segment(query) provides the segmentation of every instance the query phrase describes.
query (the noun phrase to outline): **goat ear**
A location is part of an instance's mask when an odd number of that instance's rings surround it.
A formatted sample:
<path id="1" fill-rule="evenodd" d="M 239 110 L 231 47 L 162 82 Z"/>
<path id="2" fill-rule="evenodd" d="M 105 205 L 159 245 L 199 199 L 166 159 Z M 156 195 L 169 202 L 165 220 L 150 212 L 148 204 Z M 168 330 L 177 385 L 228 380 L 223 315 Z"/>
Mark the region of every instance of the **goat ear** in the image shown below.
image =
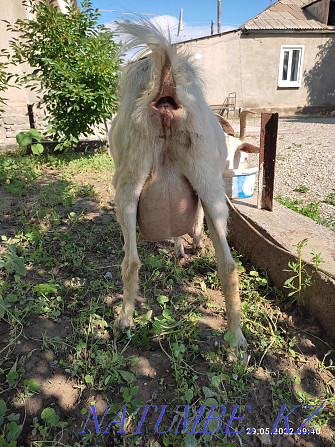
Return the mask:
<path id="1" fill-rule="evenodd" d="M 255 114 L 256 112 L 249 110 L 242 110 L 242 108 L 240 108 L 240 135 L 239 137 L 240 141 L 244 142 L 245 141 L 246 127 L 246 123 L 247 115 L 250 114 Z"/>
<path id="2" fill-rule="evenodd" d="M 228 121 L 220 115 L 216 114 L 215 114 L 221 126 L 226 134 L 231 136 L 235 137 L 235 133 L 234 130 Z"/>
<path id="3" fill-rule="evenodd" d="M 260 151 L 260 147 L 258 147 L 249 143 L 243 143 L 237 147 L 237 151 L 238 150 L 248 153 L 259 153 Z"/>

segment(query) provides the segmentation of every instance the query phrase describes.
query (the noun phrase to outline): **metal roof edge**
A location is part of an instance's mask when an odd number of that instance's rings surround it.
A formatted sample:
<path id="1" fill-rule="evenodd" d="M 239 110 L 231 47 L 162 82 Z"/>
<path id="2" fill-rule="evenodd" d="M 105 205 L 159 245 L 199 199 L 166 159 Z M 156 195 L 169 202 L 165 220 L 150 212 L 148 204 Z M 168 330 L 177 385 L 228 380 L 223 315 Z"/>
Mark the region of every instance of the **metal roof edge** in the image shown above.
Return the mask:
<path id="1" fill-rule="evenodd" d="M 241 28 L 240 27 L 238 28 L 220 33 L 217 33 L 212 35 L 204 36 L 196 38 L 186 40 L 178 42 L 176 42 L 172 45 L 178 45 L 180 44 L 192 42 L 200 40 L 214 38 L 214 37 L 218 37 L 239 31 L 241 32 Z"/>
<path id="2" fill-rule="evenodd" d="M 316 33 L 323 34 L 321 33 L 330 34 L 335 34 L 335 26 L 334 29 L 329 29 L 325 28 L 315 29 L 307 28 L 301 29 L 303 28 L 295 29 L 253 29 L 241 28 L 242 34 L 261 33 L 276 34 L 280 34 L 295 33 L 293 34 L 302 33 L 308 34 L 311 33 Z"/>

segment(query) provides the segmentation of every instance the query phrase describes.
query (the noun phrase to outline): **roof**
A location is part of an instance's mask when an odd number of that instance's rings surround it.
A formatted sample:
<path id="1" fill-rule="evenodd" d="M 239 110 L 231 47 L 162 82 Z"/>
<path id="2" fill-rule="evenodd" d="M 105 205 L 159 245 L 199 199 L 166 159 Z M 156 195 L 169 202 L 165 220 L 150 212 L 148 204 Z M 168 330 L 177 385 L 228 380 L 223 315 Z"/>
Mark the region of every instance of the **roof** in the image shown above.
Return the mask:
<path id="1" fill-rule="evenodd" d="M 240 28 L 244 31 L 249 31 L 284 30 L 298 30 L 315 31 L 319 30 L 323 31 L 329 29 L 335 29 L 323 23 L 313 16 L 304 8 L 314 2 L 310 0 L 278 0 L 277 2 L 269 6 L 269 7 L 253 18 L 244 23 Z"/>

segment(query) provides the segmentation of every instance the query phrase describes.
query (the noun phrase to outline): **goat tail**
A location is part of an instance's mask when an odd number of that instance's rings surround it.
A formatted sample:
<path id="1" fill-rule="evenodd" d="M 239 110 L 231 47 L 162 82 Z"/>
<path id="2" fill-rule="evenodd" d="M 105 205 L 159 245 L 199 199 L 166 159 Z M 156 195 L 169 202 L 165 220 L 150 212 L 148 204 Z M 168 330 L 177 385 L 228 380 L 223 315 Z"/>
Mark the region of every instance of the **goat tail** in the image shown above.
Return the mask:
<path id="1" fill-rule="evenodd" d="M 149 20 L 141 19 L 138 21 L 123 21 L 117 22 L 117 27 L 116 32 L 120 35 L 122 40 L 125 38 L 127 39 L 126 43 L 122 46 L 123 51 L 133 50 L 137 48 L 143 51 L 137 52 L 135 59 L 149 55 L 155 58 L 157 66 L 164 66 L 166 59 L 170 60 L 172 64 L 176 60 L 177 54 L 176 47 L 172 45 L 170 30 L 165 31 L 156 24 Z"/>

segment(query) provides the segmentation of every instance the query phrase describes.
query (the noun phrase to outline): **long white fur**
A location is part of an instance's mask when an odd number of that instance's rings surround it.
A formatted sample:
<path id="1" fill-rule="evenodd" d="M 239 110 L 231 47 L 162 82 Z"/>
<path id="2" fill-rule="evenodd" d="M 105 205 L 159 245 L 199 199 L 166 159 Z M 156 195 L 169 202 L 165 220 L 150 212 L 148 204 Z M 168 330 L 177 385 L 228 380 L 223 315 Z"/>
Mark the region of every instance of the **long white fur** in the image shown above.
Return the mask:
<path id="1" fill-rule="evenodd" d="M 168 56 L 176 86 L 176 95 L 182 107 L 182 117 L 177 129 L 173 133 L 169 142 L 177 161 L 178 169 L 189 181 L 202 203 L 215 249 L 218 263 L 218 271 L 226 301 L 228 324 L 228 329 L 236 335 L 238 347 L 246 348 L 246 343 L 240 328 L 240 303 L 237 271 L 226 240 L 226 224 L 228 215 L 222 173 L 227 159 L 227 149 L 224 134 L 214 114 L 206 102 L 203 91 L 203 85 L 197 69 L 186 54 L 178 51 L 155 25 L 149 22 L 124 22 L 119 24 L 119 32 L 130 37 L 126 46 L 127 50 L 144 45 L 146 49 L 145 58 L 139 58 L 125 67 L 120 90 L 120 104 L 117 116 L 113 121 L 110 133 L 110 146 L 116 169 L 113 181 L 116 192 L 115 200 L 118 220 L 123 230 L 125 256 L 121 267 L 124 286 L 123 307 L 114 325 L 122 330 L 133 325 L 133 310 L 138 288 L 138 272 L 140 265 L 136 242 L 136 215 L 139 196 L 154 164 L 158 162 L 158 155 L 164 143 L 160 137 L 160 131 L 153 123 L 149 106 L 159 93 L 162 69 Z"/>

